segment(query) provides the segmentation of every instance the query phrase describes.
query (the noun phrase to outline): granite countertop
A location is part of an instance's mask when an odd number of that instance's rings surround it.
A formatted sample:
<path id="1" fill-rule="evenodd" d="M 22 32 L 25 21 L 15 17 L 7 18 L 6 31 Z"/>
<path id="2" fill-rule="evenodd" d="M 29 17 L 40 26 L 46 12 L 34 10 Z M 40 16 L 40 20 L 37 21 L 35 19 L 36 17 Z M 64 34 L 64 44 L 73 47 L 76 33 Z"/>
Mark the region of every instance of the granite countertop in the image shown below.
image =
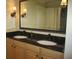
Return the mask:
<path id="1" fill-rule="evenodd" d="M 8 33 L 6 34 L 8 39 L 9 38 L 10 38 L 14 40 L 20 41 L 26 43 L 32 44 L 38 46 L 49 49 L 53 50 L 64 53 L 64 45 L 58 44 L 54 46 L 50 46 L 42 45 L 38 43 L 37 44 L 38 39 L 31 38 L 23 39 L 17 39 L 13 37 L 17 34 L 15 33 Z"/>

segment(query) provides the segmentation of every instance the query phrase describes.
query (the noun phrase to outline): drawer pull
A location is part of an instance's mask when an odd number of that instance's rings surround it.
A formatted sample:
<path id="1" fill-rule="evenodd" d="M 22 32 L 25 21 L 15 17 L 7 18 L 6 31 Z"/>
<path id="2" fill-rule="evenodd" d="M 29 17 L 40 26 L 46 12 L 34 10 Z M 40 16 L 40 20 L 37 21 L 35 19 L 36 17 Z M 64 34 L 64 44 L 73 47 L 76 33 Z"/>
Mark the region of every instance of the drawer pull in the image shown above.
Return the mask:
<path id="1" fill-rule="evenodd" d="M 35 56 L 38 57 L 38 55 Z"/>
<path id="2" fill-rule="evenodd" d="M 43 59 L 43 57 L 40 58 Z"/>
<path id="3" fill-rule="evenodd" d="M 16 46 L 13 47 L 16 48 Z"/>
<path id="4" fill-rule="evenodd" d="M 13 45 L 10 46 L 13 47 Z"/>

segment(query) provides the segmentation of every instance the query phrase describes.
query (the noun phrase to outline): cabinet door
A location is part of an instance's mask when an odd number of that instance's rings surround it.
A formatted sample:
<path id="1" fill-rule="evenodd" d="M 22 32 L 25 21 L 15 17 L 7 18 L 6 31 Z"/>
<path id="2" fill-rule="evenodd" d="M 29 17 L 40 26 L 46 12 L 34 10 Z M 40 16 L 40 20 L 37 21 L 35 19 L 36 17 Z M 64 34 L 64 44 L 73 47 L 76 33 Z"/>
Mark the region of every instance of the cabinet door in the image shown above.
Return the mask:
<path id="1" fill-rule="evenodd" d="M 22 47 L 16 46 L 15 49 L 15 59 L 24 59 L 24 49 Z"/>
<path id="2" fill-rule="evenodd" d="M 21 42 L 17 41 L 14 41 L 15 47 L 14 45 L 15 51 L 15 59 L 24 59 L 24 49 L 22 45 L 21 46 Z"/>
<path id="3" fill-rule="evenodd" d="M 28 50 L 27 50 L 25 54 L 25 59 L 39 59 L 38 53 Z"/>
<path id="4" fill-rule="evenodd" d="M 64 59 L 64 54 L 60 52 L 55 51 L 43 48 L 41 48 L 41 58 L 39 59 Z"/>
<path id="5" fill-rule="evenodd" d="M 8 39 L 7 37 L 6 44 L 6 53 L 7 57 L 6 55 L 7 59 L 15 59 L 14 56 L 14 51 L 13 44 L 13 40 L 12 39 Z"/>
<path id="6" fill-rule="evenodd" d="M 43 55 L 40 59 L 57 59 L 55 57 Z"/>
<path id="7" fill-rule="evenodd" d="M 39 58 L 42 59 L 65 59 L 60 56 L 51 56 L 43 55 Z"/>

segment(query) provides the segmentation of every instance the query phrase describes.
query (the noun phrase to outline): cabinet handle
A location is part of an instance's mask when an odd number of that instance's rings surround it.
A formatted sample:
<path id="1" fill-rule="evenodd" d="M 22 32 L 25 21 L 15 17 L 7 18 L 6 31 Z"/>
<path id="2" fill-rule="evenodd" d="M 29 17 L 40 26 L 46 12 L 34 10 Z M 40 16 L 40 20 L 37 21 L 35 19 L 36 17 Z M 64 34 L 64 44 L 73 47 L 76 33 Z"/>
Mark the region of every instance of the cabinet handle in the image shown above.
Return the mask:
<path id="1" fill-rule="evenodd" d="M 43 59 L 43 57 L 40 58 Z"/>
<path id="2" fill-rule="evenodd" d="M 38 55 L 35 56 L 38 57 Z"/>
<path id="3" fill-rule="evenodd" d="M 11 46 L 11 47 L 16 48 L 16 46 L 12 45 Z"/>
<path id="4" fill-rule="evenodd" d="M 10 46 L 13 47 L 13 45 Z"/>
<path id="5" fill-rule="evenodd" d="M 13 47 L 16 48 L 16 46 Z"/>

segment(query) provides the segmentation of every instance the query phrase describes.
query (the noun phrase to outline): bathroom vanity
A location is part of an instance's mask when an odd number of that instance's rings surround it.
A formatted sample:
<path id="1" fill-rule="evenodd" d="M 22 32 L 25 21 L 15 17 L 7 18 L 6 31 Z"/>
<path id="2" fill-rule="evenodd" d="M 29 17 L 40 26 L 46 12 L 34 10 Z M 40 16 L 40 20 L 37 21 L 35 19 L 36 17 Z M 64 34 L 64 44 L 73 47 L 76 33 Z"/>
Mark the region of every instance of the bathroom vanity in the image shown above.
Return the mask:
<path id="1" fill-rule="evenodd" d="M 48 41 L 55 42 L 58 44 L 54 45 L 43 45 L 36 42 L 40 40 L 41 39 L 42 40 L 48 40 L 46 39 L 44 38 L 46 37 L 43 37 L 40 35 L 39 34 L 40 38 L 39 40 L 39 37 L 38 37 L 32 33 L 33 37 L 31 39 L 30 37 L 30 33 L 29 33 L 18 31 L 14 32 L 11 32 L 7 33 L 7 41 L 6 39 L 7 43 L 7 59 L 64 59 L 64 45 L 62 44 L 65 44 L 61 42 L 63 42 L 62 39 L 64 40 L 64 38 L 58 39 L 61 40 L 60 42 L 56 41 L 51 40 L 53 39 L 49 40 L 49 38 Z M 29 38 L 16 38 L 14 37 L 20 35 L 21 36 L 22 35 L 23 37 L 23 33 L 25 37 L 26 36 Z"/>
<path id="2" fill-rule="evenodd" d="M 19 31 L 8 32 L 6 33 L 7 37 L 6 35 L 7 39 L 6 37 L 7 45 L 6 43 L 7 47 L 6 46 L 7 50 L 7 59 L 64 59 L 64 55 L 65 41 L 65 36 L 61 36 L 64 35 L 65 35 L 66 31 L 66 23 L 67 19 L 66 21 L 67 15 L 67 6 L 60 6 L 61 0 L 21 0 L 17 1 L 19 2 L 18 6 L 19 8 L 18 12 L 19 11 L 18 15 L 19 13 L 19 18 L 16 18 L 20 21 L 19 22 L 18 21 L 19 25 L 15 25 L 15 26 L 19 26 L 18 29 L 19 27 Z M 38 32 L 39 33 L 35 33 L 34 31 Z M 20 31 L 21 30 L 23 31 Z"/>

